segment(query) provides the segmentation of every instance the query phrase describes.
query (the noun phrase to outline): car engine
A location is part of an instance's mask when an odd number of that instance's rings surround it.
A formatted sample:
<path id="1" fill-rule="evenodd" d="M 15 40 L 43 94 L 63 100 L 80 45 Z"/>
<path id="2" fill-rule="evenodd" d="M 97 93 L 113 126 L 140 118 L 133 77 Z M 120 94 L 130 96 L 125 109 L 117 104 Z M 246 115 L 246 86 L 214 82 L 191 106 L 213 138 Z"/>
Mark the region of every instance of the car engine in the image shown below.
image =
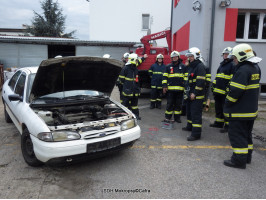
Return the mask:
<path id="1" fill-rule="evenodd" d="M 35 113 L 44 120 L 45 123 L 49 126 L 56 126 L 74 124 L 81 123 L 85 123 L 93 121 L 97 121 L 101 120 L 112 119 L 127 116 L 130 114 L 112 102 L 108 103 L 104 102 L 105 103 L 100 103 L 77 105 L 68 105 L 52 107 L 39 109 L 34 109 Z"/>

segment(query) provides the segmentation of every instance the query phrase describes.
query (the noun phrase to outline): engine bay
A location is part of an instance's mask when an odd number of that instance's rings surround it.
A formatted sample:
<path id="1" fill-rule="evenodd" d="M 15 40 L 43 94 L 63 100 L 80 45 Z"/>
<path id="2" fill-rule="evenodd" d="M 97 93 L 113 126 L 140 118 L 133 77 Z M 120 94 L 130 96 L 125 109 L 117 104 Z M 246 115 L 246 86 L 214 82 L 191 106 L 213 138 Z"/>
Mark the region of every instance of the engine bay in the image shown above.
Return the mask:
<path id="1" fill-rule="evenodd" d="M 88 125 L 96 126 L 100 126 L 106 122 L 116 122 L 118 123 L 124 120 L 128 119 L 132 117 L 132 115 L 111 101 L 103 101 L 105 102 L 93 103 L 86 103 L 74 105 L 67 105 L 50 107 L 42 108 L 34 108 L 34 112 L 43 119 L 46 124 L 50 127 L 55 127 L 69 125 L 80 124 L 80 123 Z"/>

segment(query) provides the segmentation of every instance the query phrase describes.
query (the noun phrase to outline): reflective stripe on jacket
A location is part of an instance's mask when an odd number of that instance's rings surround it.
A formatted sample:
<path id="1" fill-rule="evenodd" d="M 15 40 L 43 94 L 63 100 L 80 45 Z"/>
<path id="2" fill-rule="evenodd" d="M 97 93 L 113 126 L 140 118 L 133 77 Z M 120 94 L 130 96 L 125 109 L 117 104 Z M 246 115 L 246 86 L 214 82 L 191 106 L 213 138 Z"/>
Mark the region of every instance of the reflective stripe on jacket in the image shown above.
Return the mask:
<path id="1" fill-rule="evenodd" d="M 151 66 L 148 72 L 149 72 L 149 74 L 151 78 L 151 86 L 152 88 L 156 88 L 161 89 L 162 87 L 162 83 L 163 71 L 164 73 L 166 66 L 162 63 L 160 66 L 158 62 L 157 62 L 152 65 Z"/>
<path id="2" fill-rule="evenodd" d="M 134 96 L 139 96 L 140 92 L 140 89 L 138 77 L 138 70 L 136 66 L 137 65 L 130 64 L 128 65 L 126 65 L 122 70 L 119 76 L 120 82 L 121 82 L 123 86 L 122 93 L 125 96 L 131 96 L 136 95 Z"/>
<path id="3" fill-rule="evenodd" d="M 166 66 L 165 71 L 163 74 L 163 78 L 162 85 L 163 83 L 163 88 L 168 88 L 168 90 L 175 91 L 184 91 L 184 86 L 185 68 L 186 68 L 181 59 L 180 58 L 176 64 L 172 62 L 172 63 Z"/>
<path id="4" fill-rule="evenodd" d="M 188 69 L 188 78 L 187 76 L 188 82 L 188 86 L 187 91 L 189 96 L 192 92 L 193 93 L 196 95 L 196 99 L 204 99 L 205 94 L 206 78 L 206 70 L 204 64 L 199 60 L 195 60 L 189 64 Z"/>
<path id="5" fill-rule="evenodd" d="M 250 62 L 244 61 L 246 62 L 241 63 L 236 66 L 236 71 L 230 83 L 229 92 L 225 100 L 224 113 L 225 117 L 231 120 L 237 119 L 238 120 L 252 120 L 256 118 L 258 113 L 258 108 L 259 86 L 259 82 L 261 77 L 261 73 L 260 69 L 258 65 Z"/>
<path id="6" fill-rule="evenodd" d="M 232 59 L 226 59 L 222 62 L 221 62 L 219 67 L 217 70 L 216 76 L 214 81 L 213 82 L 212 88 L 213 94 L 218 95 L 226 95 L 226 88 L 230 85 L 228 85 L 233 75 L 234 66 L 233 61 Z"/>

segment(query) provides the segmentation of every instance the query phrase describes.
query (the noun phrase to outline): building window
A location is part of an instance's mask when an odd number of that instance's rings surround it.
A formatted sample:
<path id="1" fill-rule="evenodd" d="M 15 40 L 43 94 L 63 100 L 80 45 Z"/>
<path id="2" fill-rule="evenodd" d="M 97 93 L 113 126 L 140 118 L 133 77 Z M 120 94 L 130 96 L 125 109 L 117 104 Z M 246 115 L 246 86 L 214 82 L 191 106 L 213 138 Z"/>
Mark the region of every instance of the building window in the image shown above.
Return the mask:
<path id="1" fill-rule="evenodd" d="M 264 14 L 263 19 L 263 28 L 262 35 L 262 39 L 266 39 L 266 14 Z"/>
<path id="2" fill-rule="evenodd" d="M 142 14 L 142 28 L 143 30 L 147 30 L 151 27 L 149 26 L 150 24 L 150 14 Z"/>
<path id="3" fill-rule="evenodd" d="M 237 28 L 236 39 L 239 40 L 253 40 L 259 41 L 265 39 L 266 39 L 266 13 L 252 12 L 241 12 L 241 10 L 238 14 L 237 24 Z"/>

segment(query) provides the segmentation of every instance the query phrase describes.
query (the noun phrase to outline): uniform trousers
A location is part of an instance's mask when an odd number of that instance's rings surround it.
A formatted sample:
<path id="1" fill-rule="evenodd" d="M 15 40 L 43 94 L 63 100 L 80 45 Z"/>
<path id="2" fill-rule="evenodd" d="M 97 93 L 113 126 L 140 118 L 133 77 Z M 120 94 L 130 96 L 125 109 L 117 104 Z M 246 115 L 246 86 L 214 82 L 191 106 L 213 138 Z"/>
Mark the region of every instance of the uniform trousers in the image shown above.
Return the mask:
<path id="1" fill-rule="evenodd" d="M 248 159 L 251 159 L 252 152 L 253 150 L 252 131 L 254 123 L 254 120 L 230 120 L 229 122 L 229 126 L 228 133 L 231 145 L 233 150 L 233 154 L 231 158 L 232 162 L 238 165 L 242 165 L 246 163 Z"/>
<path id="2" fill-rule="evenodd" d="M 165 114 L 165 118 L 170 120 L 173 114 L 174 114 L 174 119 L 175 119 L 179 118 L 182 112 L 182 105 L 183 95 L 183 91 L 169 91 L 168 89 L 167 100 L 167 104 Z"/>
<path id="3" fill-rule="evenodd" d="M 161 104 L 162 98 L 162 88 L 158 89 L 160 88 L 152 88 L 151 91 L 151 103 L 153 103 L 159 105 Z M 156 87 L 155 85 L 154 87 Z"/>
<path id="4" fill-rule="evenodd" d="M 138 99 L 138 96 L 132 95 L 134 96 L 123 96 L 122 104 L 130 110 L 138 117 L 139 117 Z"/>
<path id="5" fill-rule="evenodd" d="M 224 126 L 222 125 L 227 124 L 228 126 L 228 122 L 225 120 L 224 115 L 223 109 L 225 101 L 226 96 L 224 95 L 214 95 L 215 104 L 215 108 L 216 118 L 215 123 Z"/>
<path id="6" fill-rule="evenodd" d="M 192 130 L 191 136 L 196 137 L 201 137 L 202 125 L 202 113 L 203 99 L 197 99 L 193 100 L 187 100 L 187 128 Z"/>

